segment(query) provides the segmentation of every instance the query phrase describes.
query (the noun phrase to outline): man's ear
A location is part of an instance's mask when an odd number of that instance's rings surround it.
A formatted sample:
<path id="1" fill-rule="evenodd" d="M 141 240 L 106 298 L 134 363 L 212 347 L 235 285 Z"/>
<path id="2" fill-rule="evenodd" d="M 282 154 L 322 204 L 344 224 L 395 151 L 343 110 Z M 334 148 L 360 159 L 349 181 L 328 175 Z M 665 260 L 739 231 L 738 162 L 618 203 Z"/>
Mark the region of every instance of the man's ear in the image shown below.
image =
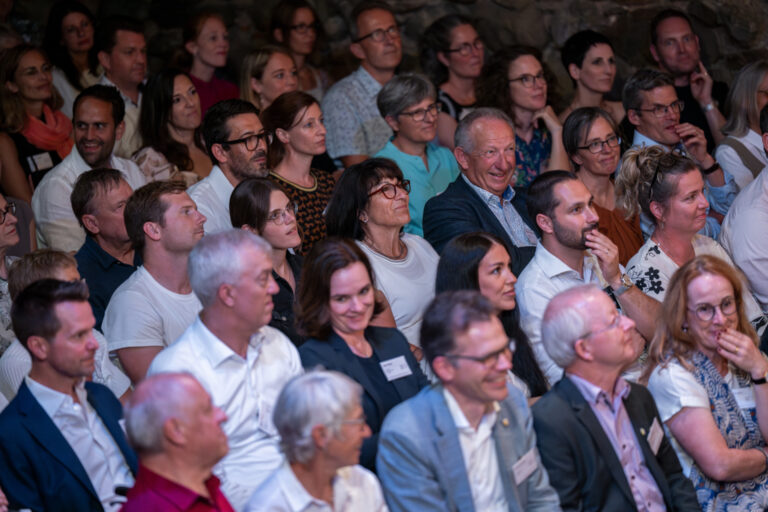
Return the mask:
<path id="1" fill-rule="evenodd" d="M 453 381 L 458 370 L 452 363 L 448 357 L 442 356 L 437 356 L 432 362 L 431 367 L 441 382 L 446 382 L 448 383 Z"/>
<path id="2" fill-rule="evenodd" d="M 41 336 L 33 335 L 28 338 L 26 345 L 28 351 L 30 352 L 34 359 L 41 360 L 47 360 L 50 349 L 50 342 Z"/>
<path id="3" fill-rule="evenodd" d="M 361 61 L 366 59 L 366 54 L 363 48 L 360 43 L 352 43 L 349 48 L 354 57 Z"/>
<path id="4" fill-rule="evenodd" d="M 115 141 L 120 141 L 125 132 L 125 121 L 123 120 L 116 126 L 115 133 Z"/>
<path id="5" fill-rule="evenodd" d="M 158 223 L 152 222 L 145 222 L 143 226 L 143 231 L 146 236 L 150 239 L 154 241 L 160 240 L 161 236 L 160 227 Z"/>
<path id="6" fill-rule="evenodd" d="M 323 450 L 327 444 L 330 437 L 328 430 L 325 425 L 315 425 L 311 430 L 311 436 L 315 445 L 318 449 Z"/>
<path id="7" fill-rule="evenodd" d="M 223 163 L 228 162 L 227 153 L 223 148 L 220 143 L 214 143 L 211 147 L 211 151 L 218 162 Z"/>
<path id="8" fill-rule="evenodd" d="M 574 352 L 578 358 L 587 361 L 592 361 L 594 358 L 591 347 L 587 341 L 583 337 L 574 342 Z"/>
<path id="9" fill-rule="evenodd" d="M 552 234 L 554 232 L 552 219 L 548 216 L 542 213 L 536 215 L 535 221 L 537 225 L 543 233 Z"/>
<path id="10" fill-rule="evenodd" d="M 632 125 L 637 126 L 640 124 L 640 115 L 638 111 L 634 109 L 629 109 L 626 113 L 628 119 Z"/>
<path id="11" fill-rule="evenodd" d="M 107 71 L 111 71 L 111 57 L 107 52 L 101 51 L 97 53 L 97 59 L 102 67 Z"/>
<path id="12" fill-rule="evenodd" d="M 660 65 L 660 60 L 658 51 L 655 45 L 656 44 L 651 44 L 649 48 L 651 54 L 655 62 Z"/>
<path id="13" fill-rule="evenodd" d="M 81 219 L 82 224 L 87 231 L 94 234 L 98 234 L 100 231 L 98 221 L 96 217 L 92 214 L 84 214 Z"/>
<path id="14" fill-rule="evenodd" d="M 465 170 L 469 168 L 469 154 L 462 147 L 456 146 L 453 151 L 455 157 L 460 168 Z"/>
<path id="15" fill-rule="evenodd" d="M 220 285 L 217 291 L 217 295 L 221 302 L 230 308 L 234 306 L 235 300 L 234 293 L 234 287 L 231 285 L 226 283 L 221 285 Z"/>

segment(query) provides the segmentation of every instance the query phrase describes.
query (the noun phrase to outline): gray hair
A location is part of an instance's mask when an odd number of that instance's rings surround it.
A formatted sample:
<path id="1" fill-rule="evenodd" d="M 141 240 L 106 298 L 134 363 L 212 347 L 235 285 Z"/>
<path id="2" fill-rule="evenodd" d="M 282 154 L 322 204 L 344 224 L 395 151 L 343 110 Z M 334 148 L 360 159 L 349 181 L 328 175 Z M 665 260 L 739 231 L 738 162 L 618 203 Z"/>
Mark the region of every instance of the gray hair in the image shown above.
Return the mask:
<path id="1" fill-rule="evenodd" d="M 587 284 L 578 286 L 559 293 L 551 299 L 544 312 L 541 329 L 541 338 L 545 349 L 549 356 L 559 367 L 566 369 L 573 363 L 576 357 L 574 345 L 577 340 L 583 337 L 588 330 L 588 324 L 583 311 L 578 304 L 571 300 L 574 296 L 585 296 L 597 292 L 602 292 L 599 287 L 594 284 Z"/>
<path id="2" fill-rule="evenodd" d="M 312 436 L 312 429 L 318 425 L 324 425 L 334 436 L 339 435 L 342 423 L 350 412 L 361 403 L 362 387 L 346 375 L 333 371 L 317 370 L 300 375 L 294 378 L 285 385 L 277 399 L 273 412 L 273 422 L 281 438 L 281 446 L 289 462 L 307 463 L 314 457 L 316 449 Z"/>
<path id="3" fill-rule="evenodd" d="M 394 76 L 380 91 L 377 96 L 377 106 L 382 117 L 386 118 L 388 116 L 395 117 L 410 107 L 428 98 L 434 101 L 436 98 L 436 91 L 435 87 L 424 75 L 412 73 L 401 74 Z"/>
<path id="4" fill-rule="evenodd" d="M 727 98 L 725 111 L 729 113 L 727 121 L 721 130 L 727 135 L 738 137 L 746 135 L 753 125 L 759 125 L 760 111 L 759 113 L 756 97 L 762 81 L 768 71 L 768 60 L 759 60 L 746 65 L 739 70 L 733 81 Z"/>
<path id="5" fill-rule="evenodd" d="M 474 149 L 474 141 L 471 134 L 471 129 L 475 122 L 485 119 L 496 119 L 505 122 L 514 130 L 514 125 L 512 119 L 505 113 L 499 109 L 487 107 L 482 107 L 474 110 L 462 119 L 458 124 L 454 137 L 454 147 L 460 147 L 466 152 L 471 153 Z"/>
<path id="6" fill-rule="evenodd" d="M 233 229 L 205 236 L 196 245 L 189 255 L 188 273 L 192 289 L 204 307 L 208 307 L 214 303 L 219 287 L 223 284 L 233 284 L 237 282 L 251 262 L 244 259 L 242 249 L 251 248 L 269 255 L 271 251 L 271 245 L 261 237 L 242 229 Z"/>
<path id="7" fill-rule="evenodd" d="M 643 99 L 640 92 L 647 92 L 659 87 L 666 86 L 674 87 L 674 80 L 669 74 L 653 69 L 640 69 L 631 76 L 624 85 L 622 93 L 622 104 L 626 110 L 635 110 L 641 108 Z"/>

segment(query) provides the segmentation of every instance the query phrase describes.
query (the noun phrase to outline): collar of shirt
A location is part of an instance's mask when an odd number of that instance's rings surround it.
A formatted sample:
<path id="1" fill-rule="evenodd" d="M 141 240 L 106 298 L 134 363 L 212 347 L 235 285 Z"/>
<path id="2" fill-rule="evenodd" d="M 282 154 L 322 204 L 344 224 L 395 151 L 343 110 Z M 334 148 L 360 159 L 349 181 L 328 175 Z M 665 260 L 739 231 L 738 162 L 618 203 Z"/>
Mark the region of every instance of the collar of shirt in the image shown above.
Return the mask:
<path id="1" fill-rule="evenodd" d="M 45 411 L 48 416 L 52 419 L 62 406 L 69 406 L 74 403 L 71 396 L 52 389 L 34 380 L 27 375 L 25 378 L 25 382 L 29 390 Z M 83 378 L 75 387 L 75 392 L 81 405 L 87 404 L 87 393 L 84 386 L 85 381 Z"/>
<path id="2" fill-rule="evenodd" d="M 449 390 L 443 388 L 443 394 L 457 430 L 464 432 L 470 432 L 474 434 L 485 434 L 489 436 L 496 421 L 497 414 L 500 410 L 500 406 L 497 401 L 492 402 L 492 410 L 484 414 L 476 430 L 472 428 L 470 424 L 455 398 Z"/>
<path id="3" fill-rule="evenodd" d="M 512 203 L 511 202 L 515 195 L 515 189 L 509 184 L 502 195 L 502 199 L 500 201 L 498 196 L 474 184 L 467 178 L 465 173 L 463 171 L 461 175 L 464 180 L 483 200 L 485 202 L 490 205 L 503 206 L 504 202 Z"/>
<path id="4" fill-rule="evenodd" d="M 212 188 L 222 203 L 226 205 L 227 211 L 229 210 L 229 199 L 235 187 L 229 181 L 226 176 L 218 165 L 215 164 L 207 178 Z"/>
<path id="5" fill-rule="evenodd" d="M 544 274 L 549 279 L 569 273 L 573 273 L 578 275 L 578 272 L 567 265 L 545 248 L 540 240 L 536 247 L 534 258 Z M 607 283 L 603 284 L 604 280 L 600 271 L 599 264 L 595 261 L 595 257 L 588 252 L 584 250 L 583 275 L 578 277 L 586 283 L 591 283 L 593 275 L 597 275 L 602 286 L 605 287 Z"/>
<path id="6" fill-rule="evenodd" d="M 101 268 L 106 271 L 113 265 L 123 263 L 104 250 L 92 236 L 87 234 L 85 242 L 83 247 L 87 252 L 91 254 Z M 137 267 L 142 264 L 140 255 L 138 251 L 134 251 L 133 267 Z"/>
<path id="7" fill-rule="evenodd" d="M 192 326 L 193 334 L 190 338 L 198 347 L 199 353 L 208 360 L 212 367 L 216 368 L 224 362 L 232 358 L 242 361 L 244 359 L 234 352 L 234 351 L 211 332 L 198 316 Z M 251 336 L 248 347 L 245 361 L 250 365 L 257 359 L 260 349 L 266 338 L 259 330 Z"/>
<path id="8" fill-rule="evenodd" d="M 641 133 L 637 130 L 635 130 L 633 140 L 632 147 L 644 147 L 659 146 L 663 148 L 667 151 L 671 151 L 673 148 L 669 146 L 659 143 Z"/>
<path id="9" fill-rule="evenodd" d="M 210 499 L 198 494 L 190 489 L 168 479 L 152 471 L 143 465 L 140 465 L 136 485 L 150 490 L 169 502 L 177 506 L 179 510 L 189 510 L 198 501 L 211 505 L 217 506 L 219 504 L 217 498 L 220 494 L 219 488 L 221 483 L 218 478 L 212 474 L 204 483 L 209 493 Z"/>
<path id="10" fill-rule="evenodd" d="M 141 104 L 142 98 L 142 93 L 140 88 L 139 93 L 138 102 L 134 102 L 132 99 L 125 95 L 123 93 L 112 81 L 107 78 L 104 72 L 99 79 L 99 85 L 105 85 L 115 87 L 118 91 L 126 106 L 130 106 L 135 108 L 139 108 Z M 142 81 L 142 85 L 146 83 L 146 79 Z"/>
<path id="11" fill-rule="evenodd" d="M 93 169 L 82 157 L 77 149 L 76 144 L 65 160 L 69 160 L 70 167 L 80 173 Z M 110 157 L 108 168 L 109 167 L 119 170 L 125 174 L 124 166 L 118 166 L 115 161 L 114 152 Z"/>
<path id="12" fill-rule="evenodd" d="M 286 501 L 291 508 L 291 512 L 301 512 L 313 505 L 317 507 L 325 507 L 331 512 L 332 506 L 326 502 L 313 497 L 306 490 L 301 483 L 296 477 L 286 460 L 279 470 L 278 479 L 278 484 L 283 493 Z"/>
<path id="13" fill-rule="evenodd" d="M 614 387 L 614 397 L 612 401 L 607 393 L 601 388 L 579 376 L 568 373 L 566 373 L 588 403 L 598 405 L 602 402 L 608 405 L 614 414 L 618 411 L 619 402 L 625 399 L 628 395 L 631 389 L 628 383 L 621 377 L 618 378 Z"/>
<path id="14" fill-rule="evenodd" d="M 366 93 L 370 95 L 372 98 L 376 96 L 382 88 L 382 86 L 362 65 L 353 73 L 355 81 L 357 80 Z"/>

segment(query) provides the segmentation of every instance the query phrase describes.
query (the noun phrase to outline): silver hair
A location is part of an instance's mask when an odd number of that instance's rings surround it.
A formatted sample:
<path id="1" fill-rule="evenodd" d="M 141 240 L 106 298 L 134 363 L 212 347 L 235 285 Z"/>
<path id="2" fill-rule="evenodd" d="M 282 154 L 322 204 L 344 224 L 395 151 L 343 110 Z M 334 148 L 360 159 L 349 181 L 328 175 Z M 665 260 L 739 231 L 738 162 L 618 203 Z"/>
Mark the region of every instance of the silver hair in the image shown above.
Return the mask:
<path id="1" fill-rule="evenodd" d="M 281 438 L 281 446 L 289 462 L 306 463 L 314 457 L 316 449 L 312 436 L 312 429 L 318 425 L 324 425 L 334 436 L 339 434 L 342 423 L 348 414 L 357 406 L 361 404 L 362 388 L 359 384 L 345 375 L 335 371 L 315 370 L 296 377 L 285 385 L 278 398 L 273 411 L 273 422 Z"/>
<path id="2" fill-rule="evenodd" d="M 487 107 L 482 107 L 474 110 L 461 120 L 458 125 L 454 135 L 454 143 L 455 147 L 460 147 L 466 152 L 471 153 L 474 149 L 474 141 L 472 137 L 471 129 L 475 122 L 485 119 L 496 119 L 505 122 L 514 130 L 514 125 L 512 119 L 505 113 L 499 109 Z"/>
<path id="3" fill-rule="evenodd" d="M 208 307 L 214 303 L 219 287 L 223 284 L 233 284 L 237 282 L 251 262 L 244 259 L 242 249 L 251 248 L 269 255 L 271 251 L 271 245 L 261 237 L 242 229 L 233 229 L 205 236 L 196 245 L 189 255 L 188 273 L 192 289 L 204 307 Z"/>
<path id="4" fill-rule="evenodd" d="M 388 116 L 395 117 L 410 107 L 426 99 L 436 100 L 436 93 L 435 86 L 424 75 L 412 73 L 405 73 L 407 74 L 396 75 L 381 89 L 377 96 L 376 102 L 381 116 L 385 118 Z"/>
<path id="5" fill-rule="evenodd" d="M 575 302 L 567 300 L 574 296 L 583 296 L 597 292 L 602 293 L 601 289 L 593 284 L 578 286 L 559 293 L 551 299 L 545 310 L 542 321 L 541 334 L 542 342 L 546 351 L 550 357 L 559 367 L 566 369 L 573 363 L 576 357 L 574 346 L 575 342 L 586 334 L 588 330 L 588 323 L 583 311 Z"/>

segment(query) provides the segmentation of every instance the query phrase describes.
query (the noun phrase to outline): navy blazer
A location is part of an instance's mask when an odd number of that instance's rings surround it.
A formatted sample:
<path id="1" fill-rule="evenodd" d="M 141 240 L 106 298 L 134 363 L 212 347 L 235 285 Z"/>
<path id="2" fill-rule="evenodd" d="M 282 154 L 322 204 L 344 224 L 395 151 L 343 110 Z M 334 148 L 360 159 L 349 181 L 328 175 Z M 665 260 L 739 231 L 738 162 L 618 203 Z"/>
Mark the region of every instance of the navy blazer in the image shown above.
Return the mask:
<path id="1" fill-rule="evenodd" d="M 564 377 L 532 407 L 539 452 L 552 484 L 559 494 L 563 511 L 637 511 L 636 505 L 620 461 L 598 419 L 578 389 L 569 378 Z M 683 474 L 677 456 L 665 434 L 655 456 L 647 440 L 653 420 L 663 427 L 653 397 L 644 386 L 630 383 L 631 390 L 623 401 L 644 457 L 644 461 L 662 493 L 667 511 L 701 511 L 692 483 Z"/>
<path id="2" fill-rule="evenodd" d="M 35 511 L 102 511 L 103 507 L 87 473 L 69 444 L 26 385 L 22 383 L 16 396 L 0 415 L 0 484 L 8 499 L 13 510 L 27 508 Z M 138 467 L 136 455 L 130 447 L 118 422 L 122 416 L 122 405 L 108 388 L 99 384 L 88 382 L 86 386 L 88 401 L 93 407 L 120 449 L 134 476 Z"/>
<path id="3" fill-rule="evenodd" d="M 299 347 L 299 352 L 304 369 L 310 369 L 320 365 L 328 370 L 333 370 L 345 374 L 360 384 L 363 388 L 362 406 L 372 435 L 363 442 L 360 464 L 372 470 L 375 466 L 376 451 L 379 431 L 385 415 L 381 413 L 384 408 L 382 390 L 374 386 L 357 357 L 350 349 L 346 342 L 333 331 L 328 340 L 310 339 Z M 397 394 L 397 403 L 401 402 L 415 395 L 428 383 L 409 347 L 407 340 L 398 329 L 393 328 L 369 326 L 365 331 L 365 338 L 371 345 L 380 362 L 404 355 L 412 374 L 391 381 Z M 378 417 L 380 421 L 374 424 L 371 420 Z"/>
<path id="4" fill-rule="evenodd" d="M 494 214 L 481 198 L 465 181 L 461 174 L 444 192 L 430 199 L 425 206 L 423 220 L 424 237 L 439 254 L 448 242 L 460 234 L 478 231 L 489 232 L 503 240 L 510 255 L 513 272 L 517 277 L 533 256 L 536 247 L 519 247 L 515 246 L 504 228 Z M 528 217 L 523 191 L 517 191 L 512 203 L 525 222 L 536 232 L 537 230 Z"/>

